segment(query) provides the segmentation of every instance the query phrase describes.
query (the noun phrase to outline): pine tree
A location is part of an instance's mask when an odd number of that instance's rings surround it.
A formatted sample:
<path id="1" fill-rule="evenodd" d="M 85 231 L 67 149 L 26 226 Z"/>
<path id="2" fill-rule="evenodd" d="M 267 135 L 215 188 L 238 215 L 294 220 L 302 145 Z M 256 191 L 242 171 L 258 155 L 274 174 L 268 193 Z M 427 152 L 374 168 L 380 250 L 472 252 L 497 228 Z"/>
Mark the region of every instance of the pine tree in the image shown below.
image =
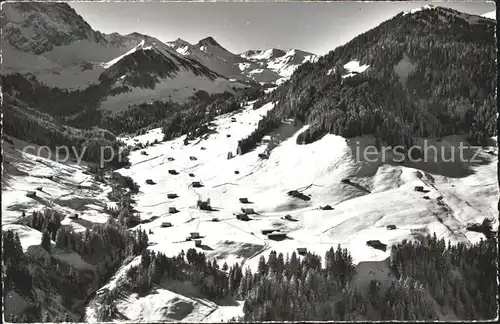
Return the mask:
<path id="1" fill-rule="evenodd" d="M 42 234 L 41 246 L 48 252 L 50 253 L 51 251 L 51 243 L 50 234 L 46 231 L 45 230 Z"/>

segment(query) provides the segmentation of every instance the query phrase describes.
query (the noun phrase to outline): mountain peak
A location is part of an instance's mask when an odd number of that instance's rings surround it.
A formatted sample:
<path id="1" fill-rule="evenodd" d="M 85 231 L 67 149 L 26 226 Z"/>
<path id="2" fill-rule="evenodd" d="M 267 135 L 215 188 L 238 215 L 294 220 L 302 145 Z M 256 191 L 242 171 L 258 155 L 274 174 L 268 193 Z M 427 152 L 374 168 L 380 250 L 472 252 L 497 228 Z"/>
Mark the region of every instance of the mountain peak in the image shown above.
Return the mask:
<path id="1" fill-rule="evenodd" d="M 199 45 L 210 45 L 222 47 L 213 37 L 210 36 L 203 39 L 198 42 Z"/>

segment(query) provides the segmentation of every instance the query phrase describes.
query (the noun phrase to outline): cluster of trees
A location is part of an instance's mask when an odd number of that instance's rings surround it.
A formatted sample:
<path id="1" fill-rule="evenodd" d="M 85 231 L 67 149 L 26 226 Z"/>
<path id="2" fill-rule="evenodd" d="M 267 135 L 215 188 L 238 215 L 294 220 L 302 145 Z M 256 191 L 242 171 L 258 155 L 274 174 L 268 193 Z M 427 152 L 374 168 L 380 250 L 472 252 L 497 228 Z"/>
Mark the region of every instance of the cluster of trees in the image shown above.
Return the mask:
<path id="1" fill-rule="evenodd" d="M 285 255 L 271 251 L 268 258 L 261 256 L 255 274 L 249 268 L 243 269 L 238 263 L 230 267 L 225 263 L 220 267 L 216 260 L 208 261 L 204 253 L 191 249 L 173 257 L 147 250 L 143 251 L 139 265 L 130 267 L 119 289 L 109 292 L 107 298 L 110 304 L 102 303 L 100 320 L 111 320 L 117 315 L 111 303 L 116 296 L 126 291 L 146 295 L 167 281 L 190 281 L 205 296 L 213 300 L 235 299 L 244 300 L 244 317 L 236 320 L 253 321 L 352 320 L 436 320 L 445 316 L 454 316 L 458 319 L 490 319 L 495 316 L 496 304 L 496 246 L 494 240 L 487 240 L 471 246 L 445 244 L 444 240 L 429 235 L 421 242 L 404 241 L 392 247 L 390 269 L 393 274 L 393 280 L 383 285 L 373 278 L 367 286 L 353 284 L 356 270 L 349 251 L 338 246 L 327 251 L 324 259 L 311 252 L 299 258 L 295 252 Z"/>
<path id="2" fill-rule="evenodd" d="M 244 138 L 238 141 L 238 145 L 240 153 L 244 154 L 248 152 L 254 148 L 262 139 L 266 134 L 280 126 L 282 122 L 281 118 L 277 117 L 274 111 L 270 110 L 263 119 L 260 120 L 257 127 L 251 134 Z"/>
<path id="3" fill-rule="evenodd" d="M 434 298 L 442 309 L 441 311 L 446 314 L 447 310 L 451 310 L 459 319 L 466 320 L 491 319 L 495 317 L 497 309 L 497 245 L 494 238 L 469 246 L 462 243 L 456 245 L 446 244 L 443 238 L 438 240 L 435 235 L 427 237 L 425 244 L 406 241 L 392 247 L 391 257 L 392 261 L 392 267 L 395 273 L 413 278 L 421 283 L 426 291 Z"/>
<path id="4" fill-rule="evenodd" d="M 2 236 L 2 257 L 4 274 L 3 279 L 3 293 L 4 301 L 7 292 L 12 289 L 17 289 L 23 296 L 32 296 L 31 288 L 32 278 L 28 268 L 28 264 L 24 254 L 18 233 L 14 233 L 11 229 L 7 231 L 3 231 Z"/>
<path id="5" fill-rule="evenodd" d="M 2 258 L 4 266 L 3 270 L 4 298 L 9 291 L 16 291 L 33 305 L 28 307 L 21 316 L 15 315 L 11 320 L 27 322 L 38 321 L 45 317 L 49 321 L 61 321 L 65 319 L 54 315 L 42 314 L 41 310 L 51 303 L 51 295 L 60 294 L 69 298 L 63 298 L 63 306 L 67 309 L 73 309 L 73 300 L 83 300 L 87 295 L 91 286 L 95 284 L 95 280 L 93 271 L 86 273 L 86 270 L 77 269 L 68 263 L 50 255 L 51 238 L 47 231 L 43 231 L 41 246 L 50 253 L 48 257 L 34 253 L 23 253 L 19 235 L 10 230 L 3 232 L 2 245 L 3 249 Z M 148 237 L 145 231 L 138 230 L 130 231 L 111 220 L 104 224 L 95 224 L 91 230 L 87 229 L 84 233 L 77 233 L 65 226 L 60 227 L 55 238 L 56 248 L 77 252 L 85 260 L 93 264 L 103 261 L 108 255 L 112 255 L 111 261 L 106 261 L 107 268 L 110 272 L 113 265 L 109 262 L 118 262 L 128 257 L 139 255 L 145 251 L 148 246 Z M 36 220 L 46 220 L 44 213 L 36 213 Z"/>
<path id="6" fill-rule="evenodd" d="M 162 126 L 164 136 L 164 140 L 170 140 L 180 136 L 186 134 L 191 138 L 199 137 L 209 132 L 208 123 L 212 121 L 217 116 L 235 111 L 241 108 L 241 99 L 228 94 L 225 96 L 221 96 L 212 101 L 194 100 L 189 106 L 175 113 L 169 118 L 163 121 Z"/>
<path id="7" fill-rule="evenodd" d="M 215 300 L 219 300 L 236 291 L 237 287 L 235 284 L 229 284 L 231 278 L 238 277 L 237 272 L 241 278 L 241 268 L 239 271 L 238 264 L 230 268 L 229 277 L 226 272 L 220 270 L 216 260 L 212 261 L 208 261 L 204 253 L 198 252 L 194 249 L 189 249 L 186 254 L 182 251 L 179 255 L 170 258 L 161 253 L 157 253 L 150 251 L 144 251 L 141 258 L 141 263 L 137 266 L 131 267 L 128 271 L 125 289 L 140 295 L 147 295 L 153 287 L 158 285 L 165 280 L 170 280 L 189 281 L 195 286 L 199 288 L 201 293 L 207 297 Z"/>
<path id="8" fill-rule="evenodd" d="M 103 224 L 94 224 L 91 230 L 87 228 L 84 233 L 78 232 L 74 232 L 72 228 L 66 227 L 62 227 L 58 230 L 55 241 L 57 248 L 74 251 L 83 257 L 91 255 L 100 254 L 104 252 L 109 254 L 109 251 L 120 251 L 122 259 L 129 256 L 138 255 L 148 247 L 148 234 L 143 230 L 138 230 L 130 231 L 111 220 Z"/>
<path id="9" fill-rule="evenodd" d="M 61 223 L 62 215 L 58 212 L 52 209 L 47 208 L 42 211 L 33 211 L 31 217 L 30 226 L 35 229 L 43 233 L 45 232 L 48 234 L 49 244 L 51 239 L 55 241 L 57 231 L 61 228 Z M 23 218 L 25 217 L 25 213 L 23 210 Z"/>
<path id="10" fill-rule="evenodd" d="M 435 137 L 466 132 L 474 144 L 485 144 L 487 139 L 495 134 L 495 90 L 496 86 L 495 37 L 495 25 L 492 21 L 462 18 L 459 13 L 446 9 L 420 11 L 410 15 L 399 15 L 330 52 L 315 63 L 303 63 L 287 82 L 258 102 L 278 102 L 275 114 L 283 118 L 297 118 L 311 127 L 298 137 L 298 143 L 310 143 L 329 133 L 349 137 L 373 134 L 388 145 L 412 145 L 413 137 Z M 369 65 L 368 71 L 346 78 L 341 77 L 346 74 L 343 65 L 353 60 Z M 408 65 L 408 74 L 397 71 L 396 66 L 402 62 Z M 450 24 L 443 23 L 442 19 L 448 20 Z"/>

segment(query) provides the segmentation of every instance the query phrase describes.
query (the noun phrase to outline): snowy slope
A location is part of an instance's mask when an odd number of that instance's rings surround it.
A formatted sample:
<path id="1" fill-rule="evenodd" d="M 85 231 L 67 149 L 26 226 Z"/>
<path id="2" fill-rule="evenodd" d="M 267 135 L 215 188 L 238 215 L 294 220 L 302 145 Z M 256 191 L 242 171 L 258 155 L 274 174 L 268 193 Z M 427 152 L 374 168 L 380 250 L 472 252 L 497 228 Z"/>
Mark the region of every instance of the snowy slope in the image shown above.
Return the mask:
<path id="1" fill-rule="evenodd" d="M 496 20 L 496 11 L 493 11 L 486 13 L 481 16 L 483 17 L 491 19 Z"/>
<path id="2" fill-rule="evenodd" d="M 136 202 L 141 218 L 162 217 L 141 227 L 154 230 L 150 240 L 156 243 L 152 249 L 171 255 L 194 246 L 193 242 L 182 242 L 190 232 L 197 231 L 202 235 L 206 255 L 232 263 L 237 260 L 255 268 L 259 253 L 273 249 L 279 252 L 291 253 L 298 247 L 305 247 L 322 255 L 330 246 L 340 244 L 350 250 L 356 262 L 385 259 L 389 253 L 371 249 L 365 245 L 367 240 L 378 239 L 390 245 L 422 233 L 433 233 L 452 241 L 475 242 L 482 235 L 465 231 L 466 224 L 494 216 L 498 195 L 494 163 L 471 167 L 476 174 L 464 176 L 460 167 L 443 163 L 424 167 L 437 173 L 418 179 L 415 168 L 355 162 L 352 155 L 352 142 L 335 135 L 328 135 L 313 144 L 302 146 L 295 145 L 296 133 L 273 150 L 269 160 L 261 160 L 256 156 L 266 148 L 262 145 L 253 152 L 227 160 L 227 152 L 235 152 L 238 139 L 250 134 L 257 122 L 272 105 L 268 104 L 257 110 L 249 109 L 233 116 L 224 116 L 217 119 L 217 133 L 186 147 L 182 138 L 147 148 L 148 156 L 135 152 L 131 156 L 132 168 L 119 171 L 131 177 L 142 186 Z M 244 206 L 237 200 L 242 197 L 248 198 L 258 215 L 251 216 L 252 220 L 247 222 L 236 220 L 234 215 Z M 260 234 L 260 230 L 277 227 L 287 232 L 290 238 L 281 242 L 272 241 Z M 304 193 L 311 196 L 311 200 L 306 202 L 287 196 L 287 191 L 306 187 Z M 196 209 L 196 200 L 211 198 L 211 204 L 219 211 L 207 212 Z M 446 147 L 459 144 L 460 138 L 451 137 L 435 144 Z M 430 200 L 422 199 L 423 194 L 413 191 L 418 184 L 428 187 Z M 340 183 L 346 177 L 372 193 L 369 194 L 358 188 Z M 153 130 L 150 136 L 142 135 L 140 141 L 150 141 L 159 136 L 159 130 Z M 450 170 L 456 168 L 456 175 L 440 176 L 444 168 Z M 437 203 L 437 196 L 444 196 L 447 212 Z M 323 212 L 318 207 L 329 203 L 336 210 Z M 195 189 L 190 186 L 191 181 L 201 181 L 205 187 Z M 290 213 L 298 222 L 283 221 L 282 217 Z M 162 221 L 172 222 L 173 228 L 159 228 Z M 392 231 L 385 230 L 388 224 L 396 224 L 399 229 Z M 371 137 L 356 139 L 366 144 L 374 141 Z M 176 207 L 180 213 L 168 214 L 168 207 Z M 180 174 L 175 176 L 167 173 L 168 169 L 176 169 Z M 175 199 L 167 199 L 167 193 L 176 193 L 179 197 Z M 157 185 L 145 185 L 145 179 L 153 179 Z M 197 156 L 197 161 L 190 161 L 189 156 Z M 231 124 L 231 117 L 235 117 L 238 122 Z M 174 157 L 176 161 L 168 161 L 167 157 Z M 211 222 L 216 216 L 221 222 Z"/>

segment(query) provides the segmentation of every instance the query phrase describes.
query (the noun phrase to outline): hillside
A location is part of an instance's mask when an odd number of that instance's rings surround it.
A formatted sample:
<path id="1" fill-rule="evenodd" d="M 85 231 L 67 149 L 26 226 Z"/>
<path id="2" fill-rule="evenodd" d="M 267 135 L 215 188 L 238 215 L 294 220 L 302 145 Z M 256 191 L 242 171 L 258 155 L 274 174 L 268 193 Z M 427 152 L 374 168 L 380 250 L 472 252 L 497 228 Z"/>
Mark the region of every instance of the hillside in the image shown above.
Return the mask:
<path id="1" fill-rule="evenodd" d="M 298 143 L 310 143 L 329 133 L 349 137 L 372 134 L 388 145 L 411 145 L 414 137 L 438 137 L 455 134 L 466 134 L 472 143 L 485 144 L 496 132 L 495 102 L 496 70 L 495 23 L 491 20 L 439 7 L 427 6 L 421 10 L 400 14 L 327 54 L 314 63 L 306 63 L 300 66 L 290 79 L 259 102 L 279 102 L 272 115 L 278 118 L 296 118 L 310 125 L 309 129 L 298 137 Z"/>

